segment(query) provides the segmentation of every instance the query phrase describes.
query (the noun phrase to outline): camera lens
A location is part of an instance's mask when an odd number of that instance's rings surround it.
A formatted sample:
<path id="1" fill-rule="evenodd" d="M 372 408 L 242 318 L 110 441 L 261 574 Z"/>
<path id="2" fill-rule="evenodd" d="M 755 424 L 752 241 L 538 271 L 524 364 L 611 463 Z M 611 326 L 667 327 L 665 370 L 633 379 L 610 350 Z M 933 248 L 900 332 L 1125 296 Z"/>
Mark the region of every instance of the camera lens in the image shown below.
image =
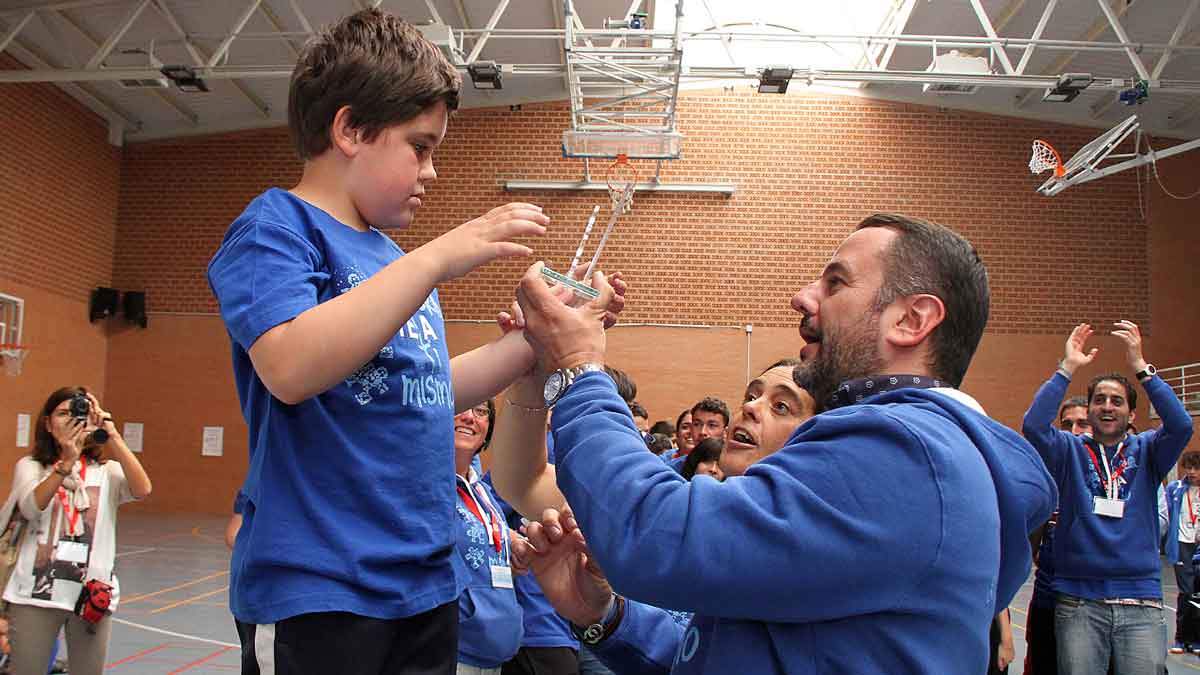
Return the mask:
<path id="1" fill-rule="evenodd" d="M 82 394 L 77 394 L 70 400 L 69 409 L 72 417 L 81 418 L 87 417 L 90 411 L 90 402 L 86 396 Z"/>
<path id="2" fill-rule="evenodd" d="M 109 440 L 110 436 L 109 432 L 103 428 L 96 428 L 91 435 L 91 441 L 96 445 L 104 445 Z"/>

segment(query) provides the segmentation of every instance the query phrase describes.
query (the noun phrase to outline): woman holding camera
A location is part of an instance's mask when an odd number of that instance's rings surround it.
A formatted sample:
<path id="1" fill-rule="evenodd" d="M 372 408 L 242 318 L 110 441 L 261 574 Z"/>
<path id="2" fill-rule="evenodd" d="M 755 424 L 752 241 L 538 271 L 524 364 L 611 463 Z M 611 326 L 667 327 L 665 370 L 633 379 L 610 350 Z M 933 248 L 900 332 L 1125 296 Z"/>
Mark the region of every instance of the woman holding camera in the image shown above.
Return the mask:
<path id="1" fill-rule="evenodd" d="M 43 675 L 58 631 L 65 625 L 71 672 L 76 675 L 101 675 L 111 630 L 111 613 L 118 604 L 119 584 L 113 570 L 115 559 L 116 511 L 120 504 L 148 496 L 152 485 L 141 464 L 119 435 L 111 417 L 83 387 L 66 387 L 53 392 L 42 407 L 35 426 L 35 444 L 30 455 L 19 460 L 15 468 L 13 490 L 20 515 L 27 521 L 21 537 L 16 565 L 2 596 L 9 606 L 12 671 L 16 675 Z"/>

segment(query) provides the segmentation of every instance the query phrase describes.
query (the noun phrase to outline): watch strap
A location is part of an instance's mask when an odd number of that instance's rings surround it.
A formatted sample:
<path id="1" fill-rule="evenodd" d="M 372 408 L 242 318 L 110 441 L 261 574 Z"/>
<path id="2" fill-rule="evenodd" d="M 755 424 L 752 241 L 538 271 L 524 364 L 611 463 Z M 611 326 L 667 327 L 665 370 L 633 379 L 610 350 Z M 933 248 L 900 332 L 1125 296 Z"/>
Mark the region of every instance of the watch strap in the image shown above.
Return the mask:
<path id="1" fill-rule="evenodd" d="M 620 625 L 625 613 L 625 597 L 614 593 L 613 606 L 609 616 L 604 617 L 598 622 L 585 627 L 580 627 L 572 623 L 571 629 L 576 638 L 585 644 L 592 646 L 596 645 L 610 637 Z"/>
<path id="2" fill-rule="evenodd" d="M 1150 378 L 1157 374 L 1157 368 L 1152 364 L 1147 364 L 1146 368 L 1135 373 L 1135 378 L 1141 381 Z"/>

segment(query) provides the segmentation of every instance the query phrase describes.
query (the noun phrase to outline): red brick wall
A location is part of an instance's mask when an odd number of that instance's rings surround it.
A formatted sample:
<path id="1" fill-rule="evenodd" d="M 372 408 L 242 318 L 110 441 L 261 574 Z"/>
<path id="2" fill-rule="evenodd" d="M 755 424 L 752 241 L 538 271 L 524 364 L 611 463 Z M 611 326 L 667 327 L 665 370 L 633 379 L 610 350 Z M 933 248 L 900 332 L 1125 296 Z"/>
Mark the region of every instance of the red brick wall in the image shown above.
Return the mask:
<path id="1" fill-rule="evenodd" d="M 34 346 L 18 378 L 0 377 L 0 485 L 7 486 L 14 461 L 29 450 L 14 447 L 17 413 L 35 415 L 50 393 L 61 386 L 83 384 L 103 396 L 106 376 L 107 348 L 106 325 L 89 323 L 87 313 L 91 288 L 111 285 L 120 174 L 120 149 L 108 144 L 105 122 L 54 86 L 39 84 L 0 84 L 0 136 L 6 145 L 0 159 L 0 292 L 25 299 L 24 341 Z M 5 55 L 0 55 L 0 70 L 20 67 Z"/>
<path id="2" fill-rule="evenodd" d="M 683 159 L 664 166 L 664 182 L 735 182 L 736 195 L 638 194 L 633 212 L 621 220 L 605 254 L 605 268 L 625 270 L 638 293 L 629 320 L 680 323 L 792 325 L 786 302 L 796 287 L 815 276 L 834 246 L 859 219 L 876 210 L 902 211 L 952 225 L 976 243 L 992 271 L 994 292 L 990 330 L 997 333 L 1060 333 L 1079 317 L 1108 322 L 1119 315 L 1149 324 L 1145 226 L 1138 218 L 1133 173 L 1123 174 L 1046 199 L 1032 190 L 1040 182 L 1027 171 L 1030 139 L 1049 135 L 1063 150 L 1078 148 L 1096 132 L 1014 119 L 853 98 L 708 94 L 684 96 L 679 120 L 686 139 Z M 202 273 L 225 228 L 250 198 L 269 185 L 291 186 L 301 172 L 283 129 L 132 145 L 124 157 L 117 270 L 121 286 L 146 289 L 152 311 L 216 311 Z M 489 208 L 514 199 L 543 204 L 554 220 L 548 237 L 531 245 L 554 265 L 563 266 L 573 251 L 586 216 L 603 193 L 505 193 L 500 184 L 507 179 L 576 179 L 582 172 L 578 161 L 561 159 L 558 138 L 568 123 L 566 104 L 538 104 L 517 112 L 495 109 L 464 111 L 455 117 L 435 160 L 439 176 L 415 225 L 395 237 L 408 250 Z M 498 262 L 465 280 L 445 285 L 442 298 L 450 317 L 490 318 L 500 300 L 491 289 L 512 284 L 526 262 Z M 1086 317 L 1062 316 L 1063 306 L 1087 307 Z M 1102 279 L 1080 286 L 1082 277 Z"/>
<path id="3" fill-rule="evenodd" d="M 1147 356 L 1159 363 L 1200 360 L 1191 338 L 1200 328 L 1200 313 L 1184 311 L 1200 284 L 1200 272 L 1189 262 L 1200 246 L 1193 210 L 1149 190 L 1149 220 L 1140 220 L 1133 173 L 1117 175 L 1049 199 L 1038 196 L 1026 168 L 1031 138 L 1046 137 L 1068 154 L 1098 131 L 854 98 L 688 94 L 680 107 L 685 159 L 664 166 L 664 182 L 736 182 L 736 195 L 638 194 L 633 213 L 623 218 L 605 256 L 605 269 L 623 269 L 634 286 L 626 322 L 710 324 L 718 328 L 623 327 L 611 333 L 610 360 L 634 374 L 652 418 L 670 418 L 701 395 L 713 393 L 735 404 L 747 375 L 799 347 L 789 296 L 812 277 L 856 221 L 875 210 L 894 210 L 937 220 L 960 230 L 977 244 L 992 273 L 992 322 L 965 386 L 999 421 L 1016 426 L 1034 390 L 1051 371 L 1069 327 L 1082 319 L 1101 324 L 1130 316 L 1147 330 Z M 146 422 L 146 464 L 157 490 L 144 509 L 225 512 L 246 468 L 246 439 L 229 370 L 228 345 L 203 273 L 229 222 L 265 187 L 293 185 L 301 172 L 283 128 L 131 145 L 121 153 L 103 144 L 103 127 L 92 120 L 100 147 L 63 145 L 0 159 L 20 164 L 8 174 L 40 176 L 18 191 L 31 202 L 3 224 L 36 222 L 65 177 L 88 176 L 77 164 L 107 157 L 121 165 L 112 286 L 148 292 L 150 328 L 143 330 L 113 325 L 108 333 L 81 320 L 69 326 L 101 350 L 107 345 L 105 401 L 123 420 Z M 548 237 L 530 244 L 554 266 L 565 266 L 592 205 L 606 199 L 602 193 L 504 193 L 504 179 L 578 179 L 580 163 L 559 158 L 558 136 L 568 123 L 565 104 L 538 104 L 520 111 L 476 110 L 458 114 L 436 159 L 439 176 L 414 227 L 396 237 L 409 250 L 494 205 L 517 199 L 542 203 L 554 220 Z M 451 320 L 489 320 L 504 303 L 527 261 L 498 262 L 441 290 Z M 99 255 L 95 243 L 71 240 L 51 249 L 24 238 L 17 253 L 40 261 L 38 270 L 53 269 L 59 259 Z M 451 323 L 447 335 L 454 354 L 491 339 L 496 329 L 483 324 Z M 224 458 L 200 457 L 201 426 L 226 426 Z M 1122 368 L 1116 343 L 1100 338 L 1102 369 Z M 57 277 L 43 293 L 61 299 L 54 312 L 64 316 L 75 313 Z M 0 438 L 11 438 L 12 416 L 1 394 Z M 1164 178 L 1196 175 L 1197 161 L 1182 162 Z M 110 278 L 80 280 L 70 299 Z M 754 323 L 753 341 L 734 327 Z"/>

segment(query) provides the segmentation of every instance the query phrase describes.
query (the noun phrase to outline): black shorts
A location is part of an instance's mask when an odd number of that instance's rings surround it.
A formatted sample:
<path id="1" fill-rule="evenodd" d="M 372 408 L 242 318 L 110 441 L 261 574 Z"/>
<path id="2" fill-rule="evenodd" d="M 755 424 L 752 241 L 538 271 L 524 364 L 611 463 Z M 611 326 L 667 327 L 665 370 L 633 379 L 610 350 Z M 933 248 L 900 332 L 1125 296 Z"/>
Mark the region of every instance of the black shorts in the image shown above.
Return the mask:
<path id="1" fill-rule="evenodd" d="M 452 675 L 456 672 L 458 640 L 458 602 L 452 602 L 418 615 L 394 620 L 376 619 L 343 612 L 310 613 L 289 618 L 273 624 L 255 626 L 237 622 L 242 647 L 242 675 L 328 675 L 336 673 L 352 673 L 366 675 Z"/>

